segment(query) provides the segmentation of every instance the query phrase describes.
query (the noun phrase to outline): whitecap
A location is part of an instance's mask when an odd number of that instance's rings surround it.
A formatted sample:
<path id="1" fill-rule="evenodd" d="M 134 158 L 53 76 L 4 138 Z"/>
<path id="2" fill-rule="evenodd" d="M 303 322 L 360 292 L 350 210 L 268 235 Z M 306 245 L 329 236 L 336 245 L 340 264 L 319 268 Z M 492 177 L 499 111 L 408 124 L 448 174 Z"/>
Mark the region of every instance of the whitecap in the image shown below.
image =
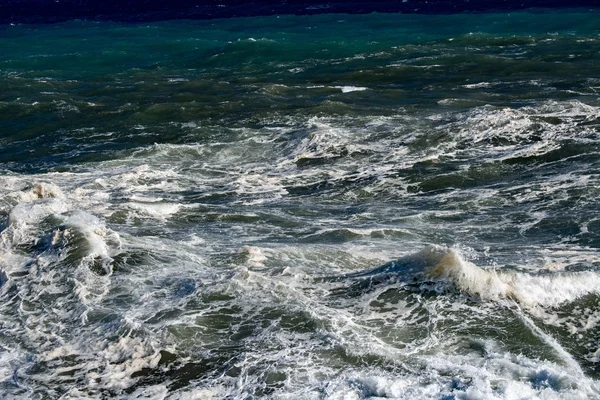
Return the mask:
<path id="1" fill-rule="evenodd" d="M 369 89 L 366 87 L 346 86 L 333 86 L 333 87 L 341 90 L 343 94 L 344 93 L 348 93 L 358 91 L 364 91 Z"/>

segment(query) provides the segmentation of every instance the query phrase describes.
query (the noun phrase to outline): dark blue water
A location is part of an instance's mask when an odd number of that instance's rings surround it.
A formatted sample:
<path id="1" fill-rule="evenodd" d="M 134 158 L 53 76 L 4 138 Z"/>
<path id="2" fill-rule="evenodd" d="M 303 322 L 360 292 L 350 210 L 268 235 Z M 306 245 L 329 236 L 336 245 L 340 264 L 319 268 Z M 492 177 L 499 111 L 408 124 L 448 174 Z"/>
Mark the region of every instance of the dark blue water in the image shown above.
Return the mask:
<path id="1" fill-rule="evenodd" d="M 359 0 L 332 0 L 328 1 L 302 0 L 265 0 L 255 1 L 225 0 L 217 1 L 177 0 L 166 2 L 159 0 L 129 0 L 125 2 L 114 0 L 65 0 L 57 1 L 35 0 L 10 0 L 0 4 L 0 23 L 51 23 L 77 19 L 81 20 L 120 21 L 128 22 L 157 21 L 174 19 L 209 20 L 217 18 L 233 18 L 291 14 L 300 15 L 312 15 L 336 13 L 361 14 L 374 13 L 445 14 L 467 12 L 472 13 L 510 11 L 538 8 L 595 8 L 599 6 L 597 0 L 572 0 L 567 3 L 561 0 L 417 0 L 396 1 L 376 0 L 371 1 Z"/>
<path id="2" fill-rule="evenodd" d="M 368 14 L 268 15 L 245 18 L 132 22 L 72 20 L 54 24 L 18 24 L 0 26 L 0 343 L 0 390 L 6 398 L 110 398 L 439 399 L 594 398 L 599 396 L 600 220 L 597 216 L 600 173 L 600 16 L 596 10 L 580 8 L 443 15 Z"/>

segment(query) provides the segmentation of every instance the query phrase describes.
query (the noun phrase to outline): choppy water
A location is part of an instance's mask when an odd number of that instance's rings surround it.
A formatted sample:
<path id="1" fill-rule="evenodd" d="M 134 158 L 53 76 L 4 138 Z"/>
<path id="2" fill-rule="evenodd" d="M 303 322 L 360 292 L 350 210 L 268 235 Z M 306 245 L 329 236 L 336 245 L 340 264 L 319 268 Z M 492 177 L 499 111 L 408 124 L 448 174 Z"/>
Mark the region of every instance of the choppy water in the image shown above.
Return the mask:
<path id="1" fill-rule="evenodd" d="M 0 389 L 4 398 L 341 399 L 391 398 L 410 399 L 583 399 L 600 397 L 600 96 L 600 14 L 585 10 L 539 11 L 504 14 L 431 16 L 370 14 L 366 15 L 279 16 L 207 21 L 173 21 L 139 25 L 77 21 L 45 26 L 23 25 L 0 27 Z"/>

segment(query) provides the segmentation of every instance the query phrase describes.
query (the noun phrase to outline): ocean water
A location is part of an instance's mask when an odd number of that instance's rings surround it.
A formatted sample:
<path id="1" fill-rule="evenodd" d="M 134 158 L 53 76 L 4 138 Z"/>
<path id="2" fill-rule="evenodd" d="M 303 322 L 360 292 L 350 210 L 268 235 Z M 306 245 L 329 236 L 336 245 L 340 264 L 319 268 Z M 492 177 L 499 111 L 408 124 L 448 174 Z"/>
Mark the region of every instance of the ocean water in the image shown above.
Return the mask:
<path id="1" fill-rule="evenodd" d="M 131 399 L 600 399 L 600 15 L 597 10 L 576 9 L 556 11 L 542 9 L 507 13 L 438 15 L 338 14 L 138 23 L 74 21 L 45 25 L 0 25 L 0 391 L 5 399 L 108 398 Z"/>

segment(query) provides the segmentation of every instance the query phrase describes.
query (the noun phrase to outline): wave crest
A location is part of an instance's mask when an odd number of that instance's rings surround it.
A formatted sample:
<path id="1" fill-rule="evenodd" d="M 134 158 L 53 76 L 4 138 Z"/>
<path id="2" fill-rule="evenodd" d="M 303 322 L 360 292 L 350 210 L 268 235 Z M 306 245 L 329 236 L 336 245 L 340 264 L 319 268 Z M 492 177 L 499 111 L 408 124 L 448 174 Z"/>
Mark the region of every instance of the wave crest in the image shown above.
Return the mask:
<path id="1" fill-rule="evenodd" d="M 422 287 L 431 288 L 432 283 L 434 290 L 442 292 L 452 287 L 465 294 L 484 301 L 510 299 L 528 307 L 542 306 L 547 307 L 555 307 L 566 302 L 571 302 L 586 295 L 600 292 L 600 275 L 593 271 L 571 272 L 542 270 L 535 272 L 480 267 L 464 258 L 460 250 L 436 245 L 429 245 L 420 251 L 400 258 L 373 270 L 351 275 L 356 278 L 368 278 L 372 280 L 376 277 L 398 276 L 407 283 L 414 282 Z"/>

